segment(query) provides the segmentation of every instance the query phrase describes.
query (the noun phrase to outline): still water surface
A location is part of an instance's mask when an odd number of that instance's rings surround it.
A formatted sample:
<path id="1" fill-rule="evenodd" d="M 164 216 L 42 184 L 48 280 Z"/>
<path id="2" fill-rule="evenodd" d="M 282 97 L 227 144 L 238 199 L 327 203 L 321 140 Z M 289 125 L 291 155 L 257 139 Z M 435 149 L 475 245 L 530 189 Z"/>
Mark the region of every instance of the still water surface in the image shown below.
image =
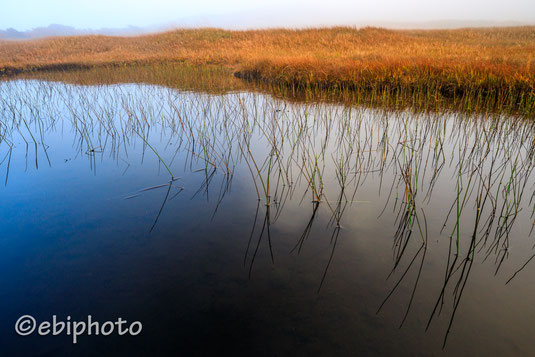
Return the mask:
<path id="1" fill-rule="evenodd" d="M 535 308 L 533 215 L 533 124 L 518 118 L 385 111 L 331 104 L 293 103 L 256 93 L 204 94 L 146 85 L 81 86 L 28 80 L 0 82 L 0 218 L 2 233 L 0 240 L 0 334 L 2 355 L 89 355 L 112 354 L 155 355 L 159 353 L 195 355 L 535 355 Z M 83 320 L 89 315 L 100 321 L 123 319 L 142 322 L 144 328 L 139 336 L 80 336 L 75 346 L 70 336 L 16 336 L 14 322 L 26 313 L 43 322 L 53 316 Z"/>

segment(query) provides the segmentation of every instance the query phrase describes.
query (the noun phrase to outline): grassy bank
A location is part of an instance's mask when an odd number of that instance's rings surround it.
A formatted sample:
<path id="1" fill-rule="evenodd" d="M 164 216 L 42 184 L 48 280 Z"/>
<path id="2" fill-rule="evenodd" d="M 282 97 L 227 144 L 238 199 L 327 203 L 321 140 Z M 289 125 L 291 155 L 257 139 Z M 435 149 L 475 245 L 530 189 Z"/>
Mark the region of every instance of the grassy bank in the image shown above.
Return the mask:
<path id="1" fill-rule="evenodd" d="M 23 72 L 62 69 L 87 68 L 100 65 L 122 65 L 136 63 L 186 62 L 190 64 L 219 65 L 227 68 L 241 78 L 260 80 L 294 89 L 317 88 L 324 90 L 379 90 L 391 92 L 416 93 L 421 97 L 431 99 L 442 97 L 467 97 L 532 107 L 535 100 L 535 67 L 532 63 L 535 52 L 535 27 L 446 30 L 425 30 L 398 31 L 373 28 L 357 29 L 341 27 L 333 28 L 297 30 L 278 29 L 274 30 L 232 31 L 212 29 L 180 30 L 159 34 L 125 38 L 98 36 L 68 37 L 19 42 L 0 42 L 0 72 L 6 75 Z"/>

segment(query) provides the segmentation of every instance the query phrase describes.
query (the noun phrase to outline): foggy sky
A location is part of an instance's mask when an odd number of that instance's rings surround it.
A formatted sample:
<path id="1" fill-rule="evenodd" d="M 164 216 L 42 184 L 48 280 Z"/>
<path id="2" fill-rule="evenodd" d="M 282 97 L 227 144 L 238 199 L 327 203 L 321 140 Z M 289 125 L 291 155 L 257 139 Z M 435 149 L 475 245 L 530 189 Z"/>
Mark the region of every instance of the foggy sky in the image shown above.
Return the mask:
<path id="1" fill-rule="evenodd" d="M 535 23 L 535 0 L 512 0 L 506 1 L 486 0 L 446 0 L 442 1 L 420 0 L 401 1 L 391 0 L 367 1 L 353 0 L 303 0 L 293 1 L 271 0 L 233 0 L 227 1 L 205 0 L 174 1 L 170 0 L 3 0 L 0 9 L 0 29 L 13 28 L 21 31 L 54 23 L 81 28 L 117 28 L 131 25 L 140 27 L 159 26 L 212 26 L 232 28 L 277 27 L 299 27 L 325 25 L 348 25 L 414 22 L 423 22 L 439 20 L 480 20 L 509 22 Z"/>

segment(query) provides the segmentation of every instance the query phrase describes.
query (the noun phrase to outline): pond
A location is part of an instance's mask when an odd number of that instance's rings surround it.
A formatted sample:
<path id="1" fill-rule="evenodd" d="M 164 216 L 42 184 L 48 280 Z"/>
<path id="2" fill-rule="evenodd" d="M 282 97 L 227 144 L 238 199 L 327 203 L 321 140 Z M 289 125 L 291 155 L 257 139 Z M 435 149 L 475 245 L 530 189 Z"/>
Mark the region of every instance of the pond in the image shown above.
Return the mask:
<path id="1" fill-rule="evenodd" d="M 535 353 L 534 258 L 534 122 L 515 116 L 385 109 L 317 102 L 296 102 L 244 90 L 215 94 L 181 90 L 150 84 L 80 85 L 40 80 L 0 81 L 0 215 L 1 317 L 0 334 L 3 355 L 177 354 L 182 355 L 530 355 Z M 13 326 L 22 315 L 30 315 L 37 321 L 86 321 L 90 314 L 95 321 L 140 321 L 143 330 L 137 335 L 80 335 L 75 345 L 70 334 L 18 336 Z"/>

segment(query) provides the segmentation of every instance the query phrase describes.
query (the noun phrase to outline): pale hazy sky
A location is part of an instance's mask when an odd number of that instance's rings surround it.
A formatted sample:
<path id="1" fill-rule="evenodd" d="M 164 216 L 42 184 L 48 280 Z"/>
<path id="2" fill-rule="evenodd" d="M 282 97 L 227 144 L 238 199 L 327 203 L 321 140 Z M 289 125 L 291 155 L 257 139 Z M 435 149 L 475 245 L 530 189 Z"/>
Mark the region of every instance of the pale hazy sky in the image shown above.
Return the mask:
<path id="1" fill-rule="evenodd" d="M 296 1 L 272 0 L 232 0 L 228 1 L 206 0 L 175 1 L 169 0 L 1 0 L 0 13 L 0 29 L 12 27 L 18 30 L 25 30 L 54 23 L 82 28 L 123 27 L 130 25 L 142 27 L 185 23 L 183 19 L 197 19 L 198 25 L 225 24 L 225 17 L 230 23 L 230 27 L 238 27 L 241 18 L 248 28 L 258 23 L 260 27 L 273 26 L 294 26 L 348 24 L 383 21 L 406 22 L 422 22 L 436 20 L 478 20 L 515 21 L 535 23 L 535 0 L 444 0 L 440 1 L 426 0 L 300 0 Z"/>

